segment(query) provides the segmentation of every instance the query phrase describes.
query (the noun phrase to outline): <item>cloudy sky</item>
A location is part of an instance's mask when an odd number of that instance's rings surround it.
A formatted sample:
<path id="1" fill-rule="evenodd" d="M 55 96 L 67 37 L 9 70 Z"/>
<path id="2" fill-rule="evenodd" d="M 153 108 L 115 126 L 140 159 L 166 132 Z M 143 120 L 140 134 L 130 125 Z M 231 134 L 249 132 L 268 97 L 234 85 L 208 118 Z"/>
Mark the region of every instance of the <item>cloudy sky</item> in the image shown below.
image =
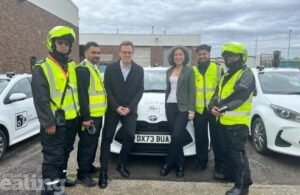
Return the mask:
<path id="1" fill-rule="evenodd" d="M 296 57 L 300 57 L 300 0 L 147 0 L 92 0 L 73 0 L 79 9 L 79 14 L 80 20 L 79 24 L 81 33 L 115 33 L 117 32 L 127 34 L 151 34 L 153 29 L 154 34 L 171 34 L 201 34 L 201 43 L 206 43 L 212 45 L 212 57 L 220 56 L 220 50 L 223 44 L 227 42 L 236 41 L 242 42 L 247 46 L 249 55 L 264 53 L 273 53 L 274 50 L 280 50 L 284 58 L 288 58 L 288 52 L 289 38 L 290 36 L 290 58 Z"/>

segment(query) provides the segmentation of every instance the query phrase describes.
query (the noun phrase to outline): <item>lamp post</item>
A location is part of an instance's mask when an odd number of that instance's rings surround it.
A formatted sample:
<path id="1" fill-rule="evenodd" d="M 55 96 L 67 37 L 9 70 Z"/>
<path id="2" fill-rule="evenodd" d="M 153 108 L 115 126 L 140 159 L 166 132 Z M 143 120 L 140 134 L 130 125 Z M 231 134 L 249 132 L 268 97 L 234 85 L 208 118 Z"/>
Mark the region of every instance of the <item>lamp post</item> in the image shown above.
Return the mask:
<path id="1" fill-rule="evenodd" d="M 290 39 L 292 30 L 289 30 L 289 35 L 288 48 L 288 59 L 289 61 L 290 49 Z"/>

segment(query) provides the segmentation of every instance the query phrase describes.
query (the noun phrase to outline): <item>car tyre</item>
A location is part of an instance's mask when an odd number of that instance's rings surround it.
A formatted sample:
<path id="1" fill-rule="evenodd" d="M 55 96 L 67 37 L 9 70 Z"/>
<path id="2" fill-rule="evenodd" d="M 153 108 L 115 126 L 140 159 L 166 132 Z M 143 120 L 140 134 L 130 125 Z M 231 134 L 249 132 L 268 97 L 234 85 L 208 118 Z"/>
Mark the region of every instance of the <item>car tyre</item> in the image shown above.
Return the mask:
<path id="1" fill-rule="evenodd" d="M 7 147 L 7 139 L 6 134 L 3 132 L 4 131 L 0 129 L 0 159 L 1 161 L 6 151 Z"/>
<path id="2" fill-rule="evenodd" d="M 251 127 L 251 131 L 252 143 L 255 150 L 259 153 L 264 154 L 268 154 L 269 152 L 268 148 L 267 147 L 267 139 L 265 127 L 263 120 L 259 117 L 255 119 Z"/>

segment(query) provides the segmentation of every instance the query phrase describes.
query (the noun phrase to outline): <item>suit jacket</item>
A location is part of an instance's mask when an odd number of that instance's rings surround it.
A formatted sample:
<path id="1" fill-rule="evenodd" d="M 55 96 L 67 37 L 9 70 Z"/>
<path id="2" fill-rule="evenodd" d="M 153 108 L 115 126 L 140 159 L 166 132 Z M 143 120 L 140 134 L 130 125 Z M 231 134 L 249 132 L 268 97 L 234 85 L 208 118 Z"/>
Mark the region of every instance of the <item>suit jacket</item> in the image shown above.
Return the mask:
<path id="1" fill-rule="evenodd" d="M 191 111 L 195 111 L 196 94 L 195 79 L 194 72 L 191 67 L 185 66 L 184 66 L 179 76 L 177 83 L 177 89 L 176 93 L 178 108 L 181 112 Z M 172 67 L 167 70 L 167 75 L 166 79 L 167 85 L 165 100 L 166 101 L 170 93 L 171 88 L 170 79 L 171 74 L 174 68 L 175 67 Z"/>
<path id="2" fill-rule="evenodd" d="M 144 89 L 144 71 L 142 67 L 133 62 L 132 63 L 131 69 L 125 82 L 124 80 L 120 66 L 120 60 L 107 66 L 104 77 L 104 85 L 107 93 L 108 105 L 108 112 L 112 112 L 116 113 L 116 109 L 120 106 L 124 106 L 129 108 L 131 112 L 136 113 L 137 111 L 137 107 L 139 102 L 142 97 Z"/>

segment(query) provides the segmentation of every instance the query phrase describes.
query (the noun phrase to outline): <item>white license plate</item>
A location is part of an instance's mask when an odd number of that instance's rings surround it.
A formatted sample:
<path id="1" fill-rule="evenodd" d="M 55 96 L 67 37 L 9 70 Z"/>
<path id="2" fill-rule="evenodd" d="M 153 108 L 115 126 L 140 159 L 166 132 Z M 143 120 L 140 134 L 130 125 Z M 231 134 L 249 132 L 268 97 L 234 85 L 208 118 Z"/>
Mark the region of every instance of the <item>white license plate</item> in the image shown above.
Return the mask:
<path id="1" fill-rule="evenodd" d="M 149 135 L 137 134 L 136 133 L 134 142 L 137 143 L 145 143 L 162 144 L 169 144 L 171 141 L 171 136 L 169 135 Z"/>

